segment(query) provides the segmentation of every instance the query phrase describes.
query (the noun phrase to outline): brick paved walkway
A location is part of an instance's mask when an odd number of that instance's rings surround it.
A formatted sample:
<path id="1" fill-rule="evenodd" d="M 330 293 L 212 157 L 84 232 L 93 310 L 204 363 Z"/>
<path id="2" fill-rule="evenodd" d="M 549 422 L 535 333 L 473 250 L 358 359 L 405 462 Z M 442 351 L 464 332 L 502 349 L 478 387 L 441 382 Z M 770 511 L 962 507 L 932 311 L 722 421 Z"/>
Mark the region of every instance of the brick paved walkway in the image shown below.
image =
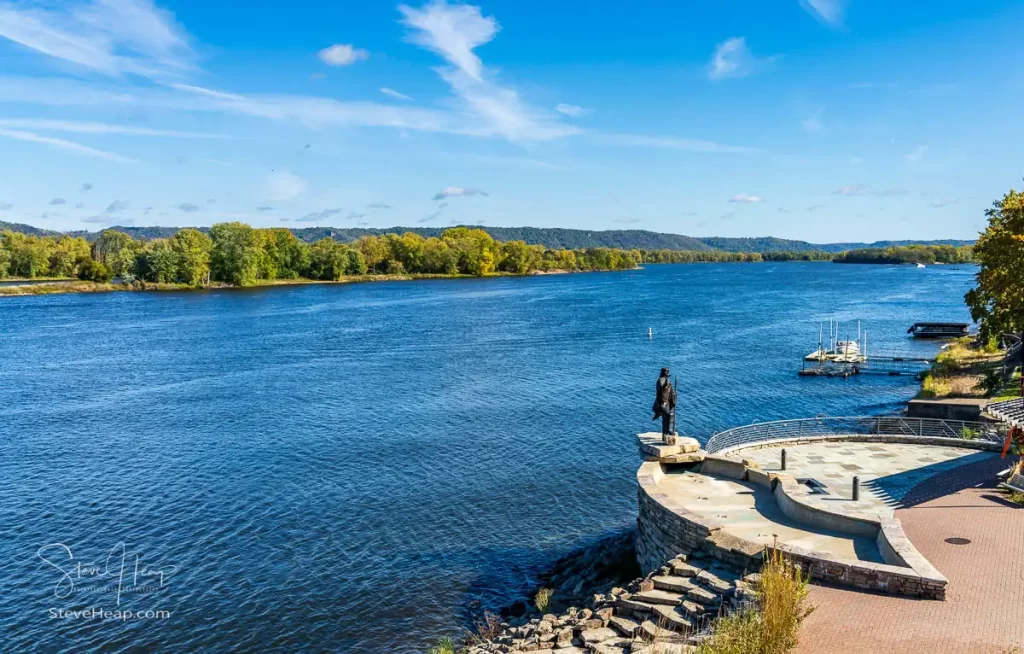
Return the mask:
<path id="1" fill-rule="evenodd" d="M 1009 464 L 996 456 L 939 474 L 919 484 L 904 497 L 903 504 L 896 512 L 913 544 L 949 579 L 946 601 L 914 600 L 813 586 L 810 597 L 815 609 L 802 628 L 797 654 L 887 653 L 927 653 L 1001 654 L 1018 645 L 1024 652 L 1024 508 L 1005 501 L 995 489 L 994 474 Z M 945 542 L 947 538 L 968 538 L 971 543 L 958 545 Z"/>

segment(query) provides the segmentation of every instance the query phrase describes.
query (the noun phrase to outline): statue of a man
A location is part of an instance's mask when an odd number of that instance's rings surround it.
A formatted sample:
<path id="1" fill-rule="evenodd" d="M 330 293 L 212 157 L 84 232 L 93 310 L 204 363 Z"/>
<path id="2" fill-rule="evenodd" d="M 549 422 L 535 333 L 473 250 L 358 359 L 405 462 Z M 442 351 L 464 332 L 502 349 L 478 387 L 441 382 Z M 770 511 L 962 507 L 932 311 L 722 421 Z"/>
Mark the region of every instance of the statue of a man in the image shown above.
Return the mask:
<path id="1" fill-rule="evenodd" d="M 670 376 L 670 372 L 668 368 L 662 368 L 656 384 L 656 396 L 653 408 L 654 416 L 651 420 L 655 420 L 660 416 L 662 419 L 662 437 L 673 434 L 673 418 L 675 411 L 677 397 L 676 392 L 671 382 Z"/>

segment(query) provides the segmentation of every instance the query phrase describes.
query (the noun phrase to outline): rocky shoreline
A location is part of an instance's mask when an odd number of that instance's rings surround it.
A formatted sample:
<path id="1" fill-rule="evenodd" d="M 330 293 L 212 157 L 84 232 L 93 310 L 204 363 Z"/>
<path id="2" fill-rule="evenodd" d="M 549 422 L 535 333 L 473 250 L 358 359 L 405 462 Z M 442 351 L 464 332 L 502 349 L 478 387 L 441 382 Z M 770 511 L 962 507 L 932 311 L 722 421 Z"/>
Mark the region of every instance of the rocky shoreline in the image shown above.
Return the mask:
<path id="1" fill-rule="evenodd" d="M 756 585 L 759 576 L 717 560 L 708 553 L 697 551 L 681 554 L 647 576 L 593 595 L 582 607 L 570 606 L 562 613 L 546 610 L 481 623 L 482 633 L 470 639 L 465 650 L 469 654 L 532 652 L 539 654 L 629 654 L 634 653 L 680 654 L 692 652 L 706 639 L 715 618 L 744 606 L 753 598 L 752 585 Z M 632 532 L 624 532 L 602 542 L 588 551 L 578 552 L 562 560 L 561 573 L 555 572 L 550 578 L 563 580 L 559 588 L 582 591 L 587 585 L 586 579 L 599 579 L 602 574 L 586 573 L 574 575 L 571 570 L 598 570 L 595 554 L 599 552 L 622 552 L 622 546 L 635 539 Z"/>

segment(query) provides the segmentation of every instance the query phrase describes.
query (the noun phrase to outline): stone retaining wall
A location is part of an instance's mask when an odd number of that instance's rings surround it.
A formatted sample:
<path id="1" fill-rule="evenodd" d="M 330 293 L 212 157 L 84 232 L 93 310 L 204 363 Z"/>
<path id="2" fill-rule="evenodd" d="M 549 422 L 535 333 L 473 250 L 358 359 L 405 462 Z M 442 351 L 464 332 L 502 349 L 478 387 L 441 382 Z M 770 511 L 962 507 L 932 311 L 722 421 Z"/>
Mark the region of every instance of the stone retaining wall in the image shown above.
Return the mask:
<path id="1" fill-rule="evenodd" d="M 849 534 L 874 538 L 886 563 L 882 564 L 840 558 L 824 552 L 806 550 L 785 544 L 777 544 L 774 548 L 799 563 L 814 581 L 930 599 L 944 599 L 947 580 L 914 547 L 903 531 L 900 522 L 893 518 L 882 520 L 825 511 L 803 500 L 806 493 L 790 475 L 769 474 L 746 465 L 741 459 L 718 455 L 705 459 L 713 462 L 712 469 L 732 477 L 769 485 L 783 511 L 794 519 Z M 637 472 L 639 509 L 636 549 L 638 562 L 644 574 L 654 570 L 664 561 L 681 553 L 703 551 L 726 563 L 750 570 L 759 570 L 763 551 L 762 546 L 730 534 L 714 519 L 688 511 L 660 489 L 659 484 L 665 474 L 663 462 L 645 461 Z M 855 440 L 921 443 L 928 440 L 947 445 L 952 441 L 976 449 L 990 449 L 994 444 L 981 441 L 956 441 L 949 439 L 855 436 L 851 438 L 825 437 L 785 441 L 794 443 L 827 440 Z"/>

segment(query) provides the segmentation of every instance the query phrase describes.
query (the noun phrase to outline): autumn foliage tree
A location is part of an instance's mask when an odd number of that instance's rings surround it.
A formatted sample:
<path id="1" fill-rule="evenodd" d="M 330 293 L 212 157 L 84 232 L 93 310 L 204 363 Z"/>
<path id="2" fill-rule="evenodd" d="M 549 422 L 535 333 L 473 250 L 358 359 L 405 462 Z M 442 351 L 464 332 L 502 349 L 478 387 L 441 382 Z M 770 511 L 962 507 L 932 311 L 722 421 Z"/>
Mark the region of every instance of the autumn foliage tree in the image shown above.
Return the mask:
<path id="1" fill-rule="evenodd" d="M 977 286 L 966 294 L 965 299 L 974 319 L 981 322 L 982 337 L 988 339 L 1006 333 L 1024 334 L 1024 194 L 1012 190 L 1000 200 L 996 201 L 991 209 L 987 210 L 988 225 L 973 248 L 974 257 L 980 267 L 976 277 Z"/>

